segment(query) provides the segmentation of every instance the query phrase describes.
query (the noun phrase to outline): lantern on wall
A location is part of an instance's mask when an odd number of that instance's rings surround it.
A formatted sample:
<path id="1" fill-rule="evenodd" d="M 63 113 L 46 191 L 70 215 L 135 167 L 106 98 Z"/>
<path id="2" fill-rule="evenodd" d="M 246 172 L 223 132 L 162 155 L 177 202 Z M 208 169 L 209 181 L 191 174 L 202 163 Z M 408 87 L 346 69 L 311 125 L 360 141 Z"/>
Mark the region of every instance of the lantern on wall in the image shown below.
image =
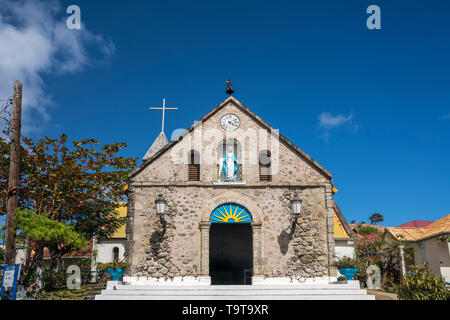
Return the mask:
<path id="1" fill-rule="evenodd" d="M 294 216 L 294 217 L 298 217 L 301 213 L 302 203 L 302 201 L 296 197 L 295 198 L 291 200 L 291 209 Z"/>
<path id="2" fill-rule="evenodd" d="M 155 201 L 156 209 L 157 214 L 164 217 L 165 209 L 166 202 L 162 194 L 161 196 L 161 193 Z"/>
<path id="3" fill-rule="evenodd" d="M 156 211 L 156 212 L 160 217 L 161 224 L 163 225 L 163 232 L 167 231 L 166 230 L 166 222 L 164 218 L 166 204 L 166 200 L 164 199 L 163 195 L 160 194 L 155 201 Z"/>
<path id="4" fill-rule="evenodd" d="M 292 239 L 295 232 L 296 224 L 297 226 L 297 218 L 300 216 L 302 207 L 302 202 L 296 195 L 291 201 L 291 209 L 293 218 L 292 220 L 292 224 L 291 231 L 289 237 L 291 239 Z"/>

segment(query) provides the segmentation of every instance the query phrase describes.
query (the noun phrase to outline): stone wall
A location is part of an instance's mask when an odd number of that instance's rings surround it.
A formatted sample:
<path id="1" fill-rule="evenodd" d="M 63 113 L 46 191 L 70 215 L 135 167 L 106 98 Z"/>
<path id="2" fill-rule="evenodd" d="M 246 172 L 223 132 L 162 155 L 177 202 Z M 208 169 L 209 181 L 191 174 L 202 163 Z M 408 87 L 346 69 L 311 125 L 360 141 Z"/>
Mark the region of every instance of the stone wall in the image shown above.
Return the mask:
<path id="1" fill-rule="evenodd" d="M 226 199 L 246 204 L 255 221 L 261 222 L 261 269 L 263 275 L 271 277 L 320 277 L 328 275 L 329 254 L 328 245 L 329 227 L 327 226 L 326 187 L 318 184 L 309 186 L 297 187 L 276 186 L 266 187 L 248 185 L 234 188 L 207 185 L 201 186 L 133 186 L 130 190 L 133 194 L 133 225 L 129 228 L 132 253 L 130 257 L 132 265 L 131 273 L 136 276 L 171 278 L 175 276 L 196 276 L 200 274 L 201 242 L 199 225 L 201 221 L 208 221 L 209 215 L 217 205 Z M 162 232 L 163 226 L 155 210 L 155 200 L 161 193 L 167 201 L 166 232 Z M 295 229 L 292 228 L 292 216 L 289 209 L 290 201 L 296 194 L 303 202 L 301 215 L 298 219 Z"/>

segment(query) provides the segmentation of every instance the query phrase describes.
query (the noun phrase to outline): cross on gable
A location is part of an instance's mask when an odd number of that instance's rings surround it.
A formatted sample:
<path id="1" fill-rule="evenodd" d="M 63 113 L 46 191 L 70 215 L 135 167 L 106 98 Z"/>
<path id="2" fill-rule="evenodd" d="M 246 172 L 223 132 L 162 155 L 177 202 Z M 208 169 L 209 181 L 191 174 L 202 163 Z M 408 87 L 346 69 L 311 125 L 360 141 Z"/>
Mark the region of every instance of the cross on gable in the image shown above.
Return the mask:
<path id="1" fill-rule="evenodd" d="M 180 110 L 177 108 L 169 108 L 165 106 L 165 97 L 163 100 L 163 104 L 162 108 L 160 107 L 150 107 L 150 110 L 162 110 L 162 132 L 164 132 L 165 113 L 165 110 Z"/>

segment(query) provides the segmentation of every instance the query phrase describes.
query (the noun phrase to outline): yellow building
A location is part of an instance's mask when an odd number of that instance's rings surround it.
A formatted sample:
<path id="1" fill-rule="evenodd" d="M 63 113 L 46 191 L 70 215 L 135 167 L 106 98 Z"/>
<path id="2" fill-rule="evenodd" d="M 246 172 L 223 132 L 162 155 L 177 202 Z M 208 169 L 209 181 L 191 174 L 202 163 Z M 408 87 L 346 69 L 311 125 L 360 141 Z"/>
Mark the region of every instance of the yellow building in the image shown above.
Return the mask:
<path id="1" fill-rule="evenodd" d="M 97 253 L 96 258 L 96 263 L 111 263 L 115 259 L 121 262 L 124 258 L 125 252 L 126 230 L 126 224 L 123 224 L 114 234 L 110 239 L 98 241 L 95 242 L 94 246 Z M 124 202 L 117 210 L 119 213 L 120 217 L 126 217 L 127 213 L 127 203 Z"/>
<path id="2" fill-rule="evenodd" d="M 350 227 L 342 213 L 339 207 L 334 200 L 333 212 L 334 228 L 335 252 L 336 259 L 339 259 L 345 256 L 352 257 L 354 256 L 354 243 L 352 237 L 352 231 Z"/>

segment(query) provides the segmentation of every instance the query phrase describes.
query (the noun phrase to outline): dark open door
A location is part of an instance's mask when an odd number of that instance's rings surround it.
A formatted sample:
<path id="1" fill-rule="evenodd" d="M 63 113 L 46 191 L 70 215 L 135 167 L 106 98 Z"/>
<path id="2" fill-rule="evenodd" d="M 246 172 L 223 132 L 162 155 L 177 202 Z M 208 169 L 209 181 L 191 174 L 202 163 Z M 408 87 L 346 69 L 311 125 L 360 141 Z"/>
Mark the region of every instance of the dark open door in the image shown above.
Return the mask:
<path id="1" fill-rule="evenodd" d="M 236 285 L 251 284 L 251 280 L 253 267 L 253 257 L 252 230 L 250 224 L 241 224 L 227 223 L 225 224 L 212 224 L 210 231 L 210 273 L 212 285 Z"/>

